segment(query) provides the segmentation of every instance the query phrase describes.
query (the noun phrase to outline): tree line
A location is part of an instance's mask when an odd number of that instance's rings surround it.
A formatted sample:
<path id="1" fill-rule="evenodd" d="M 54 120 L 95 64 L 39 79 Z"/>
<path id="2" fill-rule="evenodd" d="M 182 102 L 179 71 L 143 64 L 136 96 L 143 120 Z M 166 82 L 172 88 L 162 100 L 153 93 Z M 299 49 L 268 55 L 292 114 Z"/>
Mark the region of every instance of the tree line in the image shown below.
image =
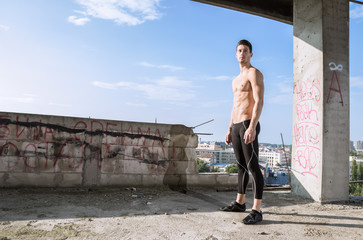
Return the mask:
<path id="1" fill-rule="evenodd" d="M 356 181 L 363 180 L 363 162 L 360 162 L 358 165 L 355 159 L 354 158 L 352 162 L 351 177 L 351 181 Z M 350 195 L 355 196 L 363 196 L 363 183 L 352 183 L 350 184 L 349 185 L 349 191 Z"/>
<path id="2" fill-rule="evenodd" d="M 212 168 L 204 161 L 198 158 L 196 161 L 197 165 L 198 172 L 218 172 L 219 168 L 218 167 L 214 168 L 214 167 Z M 230 173 L 236 173 L 238 172 L 237 165 L 235 164 L 230 164 L 225 168 L 225 172 Z"/>

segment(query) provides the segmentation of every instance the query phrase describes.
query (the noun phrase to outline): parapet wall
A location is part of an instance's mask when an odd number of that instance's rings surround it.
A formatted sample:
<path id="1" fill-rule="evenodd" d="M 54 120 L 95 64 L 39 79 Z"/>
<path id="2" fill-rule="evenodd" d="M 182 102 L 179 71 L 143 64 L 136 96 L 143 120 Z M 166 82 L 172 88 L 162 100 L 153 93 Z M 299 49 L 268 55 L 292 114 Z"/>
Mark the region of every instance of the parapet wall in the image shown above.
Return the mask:
<path id="1" fill-rule="evenodd" d="M 195 186 L 235 186 L 237 181 L 236 174 L 197 174 L 195 149 L 198 139 L 191 128 L 181 125 L 158 124 L 69 117 L 16 113 L 0 112 L 0 187 L 81 187 L 104 186 L 156 186 L 165 185 L 182 187 Z"/>
<path id="2" fill-rule="evenodd" d="M 80 118 L 12 113 L 0 112 L 0 186 L 4 187 L 13 186 L 43 186 L 52 187 L 122 185 L 186 185 L 186 174 L 197 174 L 195 159 L 195 148 L 197 144 L 197 137 L 190 128 L 180 125 L 174 125 L 132 122 Z"/>

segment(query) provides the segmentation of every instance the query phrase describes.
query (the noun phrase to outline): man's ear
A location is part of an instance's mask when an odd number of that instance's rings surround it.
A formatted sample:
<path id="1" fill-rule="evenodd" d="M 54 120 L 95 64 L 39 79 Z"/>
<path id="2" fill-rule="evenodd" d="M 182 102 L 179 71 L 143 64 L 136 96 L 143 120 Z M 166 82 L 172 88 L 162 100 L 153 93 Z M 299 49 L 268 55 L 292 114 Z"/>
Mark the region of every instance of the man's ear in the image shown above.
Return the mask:
<path id="1" fill-rule="evenodd" d="M 253 53 L 251 53 L 251 59 L 253 57 Z"/>

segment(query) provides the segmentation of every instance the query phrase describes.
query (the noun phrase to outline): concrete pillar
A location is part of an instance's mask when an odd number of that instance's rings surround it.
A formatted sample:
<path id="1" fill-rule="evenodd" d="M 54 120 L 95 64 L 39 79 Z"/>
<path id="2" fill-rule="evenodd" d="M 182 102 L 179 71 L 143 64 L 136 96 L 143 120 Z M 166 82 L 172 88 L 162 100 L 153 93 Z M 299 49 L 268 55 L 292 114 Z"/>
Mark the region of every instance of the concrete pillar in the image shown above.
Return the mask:
<path id="1" fill-rule="evenodd" d="M 292 185 L 293 193 L 300 196 L 308 197 L 320 202 L 325 202 L 345 200 L 349 198 L 349 127 L 350 123 L 349 116 L 349 1 L 343 0 L 294 0 L 294 83 L 293 106 L 293 135 L 292 158 Z"/>

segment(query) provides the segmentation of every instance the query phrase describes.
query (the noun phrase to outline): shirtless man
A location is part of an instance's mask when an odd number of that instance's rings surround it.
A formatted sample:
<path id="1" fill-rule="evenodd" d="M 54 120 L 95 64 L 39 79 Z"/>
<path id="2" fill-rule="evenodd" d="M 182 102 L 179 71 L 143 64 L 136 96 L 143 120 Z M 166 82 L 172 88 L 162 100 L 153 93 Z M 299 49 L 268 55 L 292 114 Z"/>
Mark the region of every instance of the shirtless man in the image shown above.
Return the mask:
<path id="1" fill-rule="evenodd" d="M 263 76 L 261 72 L 250 64 L 250 60 L 253 55 L 252 50 L 252 46 L 250 42 L 246 40 L 242 40 L 237 43 L 236 55 L 240 68 L 240 74 L 232 81 L 232 88 L 234 96 L 233 105 L 229 127 L 225 140 L 227 145 L 232 143 L 236 157 L 238 166 L 238 192 L 236 200 L 229 206 L 221 208 L 222 211 L 243 212 L 246 210 L 245 201 L 245 196 L 247 185 L 249 181 L 249 171 L 251 172 L 254 191 L 254 202 L 251 213 L 247 217 L 243 219 L 243 223 L 248 224 L 253 224 L 262 221 L 261 205 L 264 182 L 263 176 L 259 167 L 258 158 L 258 136 L 260 129 L 260 125 L 258 121 L 262 110 L 263 105 L 264 89 Z"/>

